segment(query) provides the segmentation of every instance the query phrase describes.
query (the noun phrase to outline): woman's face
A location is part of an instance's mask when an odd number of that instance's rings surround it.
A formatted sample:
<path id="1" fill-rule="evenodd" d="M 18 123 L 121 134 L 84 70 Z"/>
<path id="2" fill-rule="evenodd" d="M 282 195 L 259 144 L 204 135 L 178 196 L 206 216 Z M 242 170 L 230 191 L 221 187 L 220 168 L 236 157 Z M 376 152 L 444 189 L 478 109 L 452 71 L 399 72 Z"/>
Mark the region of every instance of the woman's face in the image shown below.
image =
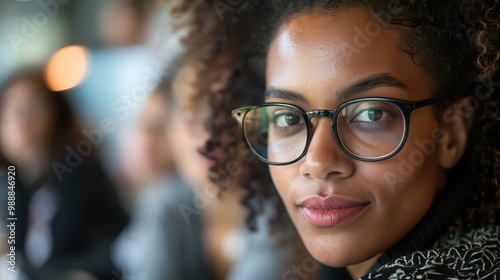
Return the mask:
<path id="1" fill-rule="evenodd" d="M 167 134 L 169 146 L 171 144 L 171 153 L 174 164 L 182 177 L 190 184 L 194 187 L 202 188 L 210 183 L 209 174 L 210 168 L 215 165 L 215 161 L 206 157 L 202 151 L 210 135 L 206 129 L 204 123 L 210 116 L 211 112 L 207 98 L 201 100 L 193 101 L 194 96 L 196 93 L 196 87 L 198 72 L 197 66 L 188 65 L 182 69 L 174 81 L 172 90 L 175 101 L 175 106 L 169 114 L 170 118 Z"/>
<path id="2" fill-rule="evenodd" d="M 1 148 L 7 158 L 14 163 L 21 163 L 27 160 L 34 160 L 30 157 L 36 156 L 48 148 L 51 135 L 53 129 L 54 117 L 52 110 L 52 106 L 47 98 L 41 94 L 41 90 L 32 82 L 21 80 L 8 87 L 4 93 L 0 121 L 0 140 Z"/>
<path id="3" fill-rule="evenodd" d="M 438 121 L 431 105 L 412 112 L 408 139 L 403 149 L 394 157 L 378 162 L 364 162 L 352 159 L 341 150 L 333 136 L 330 119 L 326 117 L 313 118 L 313 134 L 307 153 L 299 162 L 283 166 L 270 166 L 271 175 L 291 217 L 309 251 L 316 259 L 330 266 L 346 266 L 363 262 L 377 255 L 392 246 L 405 235 L 420 221 L 431 205 L 439 188 L 443 186 L 445 180 L 444 169 L 440 168 L 439 153 L 431 150 L 424 154 L 422 143 L 428 143 L 438 125 Z M 267 63 L 267 87 L 296 94 L 267 94 L 266 102 L 281 102 L 294 104 L 306 111 L 317 109 L 333 110 L 343 102 L 360 97 L 383 97 L 417 101 L 432 97 L 431 83 L 423 69 L 415 64 L 410 57 L 398 48 L 399 32 L 382 25 L 365 9 L 356 7 L 341 9 L 333 15 L 313 11 L 292 16 L 279 29 L 270 46 Z M 400 82 L 400 86 L 375 79 L 359 87 L 355 94 L 341 99 L 337 93 L 361 80 L 389 76 Z M 416 153 L 421 156 L 417 162 Z"/>
<path id="4" fill-rule="evenodd" d="M 156 180 L 162 177 L 170 168 L 170 156 L 168 148 L 170 147 L 166 142 L 166 133 L 167 111 L 166 97 L 160 92 L 154 92 L 147 102 L 141 114 L 137 123 L 131 133 L 126 137 L 125 158 L 123 162 L 126 175 L 128 179 L 134 182 L 142 183 L 149 180 Z"/>

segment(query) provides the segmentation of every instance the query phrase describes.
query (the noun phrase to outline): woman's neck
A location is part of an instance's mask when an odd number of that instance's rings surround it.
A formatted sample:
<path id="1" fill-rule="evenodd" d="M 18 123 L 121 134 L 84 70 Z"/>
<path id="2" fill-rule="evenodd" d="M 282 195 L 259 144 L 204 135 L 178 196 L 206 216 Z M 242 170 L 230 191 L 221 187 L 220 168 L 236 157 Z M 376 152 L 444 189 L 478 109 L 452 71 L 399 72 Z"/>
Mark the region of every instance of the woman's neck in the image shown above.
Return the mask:
<path id="1" fill-rule="evenodd" d="M 47 167 L 50 163 L 50 160 L 48 154 L 44 152 L 39 151 L 37 152 L 33 152 L 28 156 L 21 160 L 19 160 L 16 167 L 21 171 L 23 176 L 23 180 L 27 183 L 31 183 L 31 182 L 35 181 L 41 177 L 47 169 Z"/>

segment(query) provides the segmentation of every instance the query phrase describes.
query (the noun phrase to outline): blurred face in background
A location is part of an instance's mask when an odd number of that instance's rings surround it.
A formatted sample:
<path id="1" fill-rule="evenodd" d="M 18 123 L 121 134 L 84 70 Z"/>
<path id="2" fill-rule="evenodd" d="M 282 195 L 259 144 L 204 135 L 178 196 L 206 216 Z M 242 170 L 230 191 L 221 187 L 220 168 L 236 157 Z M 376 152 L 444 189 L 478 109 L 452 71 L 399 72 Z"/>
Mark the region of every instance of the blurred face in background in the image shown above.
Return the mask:
<path id="1" fill-rule="evenodd" d="M 7 160 L 17 164 L 24 164 L 37 159 L 42 154 L 48 152 L 55 121 L 55 115 L 53 112 L 53 106 L 41 87 L 28 80 L 19 80 L 8 86 L 2 96 L 0 116 L 0 147 Z"/>
<path id="2" fill-rule="evenodd" d="M 170 110 L 168 132 L 168 144 L 171 145 L 171 154 L 176 168 L 180 175 L 192 186 L 201 188 L 210 184 L 209 174 L 210 168 L 215 165 L 215 161 L 206 156 L 204 152 L 205 146 L 210 135 L 205 127 L 205 123 L 211 116 L 211 111 L 208 102 L 208 95 L 203 97 L 197 97 L 196 82 L 198 75 L 198 68 L 194 65 L 187 65 L 178 74 L 173 84 L 173 105 Z"/>
<path id="3" fill-rule="evenodd" d="M 141 14 L 144 13 L 132 4 L 133 1 L 122 0 L 108 1 L 103 8 L 99 16 L 98 29 L 101 40 L 109 47 L 121 47 L 142 44 L 144 39 L 144 33 L 146 22 L 145 15 Z"/>
<path id="4" fill-rule="evenodd" d="M 167 103 L 165 95 L 157 90 L 153 93 L 144 107 L 136 125 L 135 125 L 132 133 L 126 138 L 130 139 L 125 152 L 125 158 L 124 162 L 125 166 L 125 171 L 127 179 L 134 183 L 142 183 L 159 179 L 170 171 L 170 160 L 168 148 L 170 147 L 166 141 Z"/>

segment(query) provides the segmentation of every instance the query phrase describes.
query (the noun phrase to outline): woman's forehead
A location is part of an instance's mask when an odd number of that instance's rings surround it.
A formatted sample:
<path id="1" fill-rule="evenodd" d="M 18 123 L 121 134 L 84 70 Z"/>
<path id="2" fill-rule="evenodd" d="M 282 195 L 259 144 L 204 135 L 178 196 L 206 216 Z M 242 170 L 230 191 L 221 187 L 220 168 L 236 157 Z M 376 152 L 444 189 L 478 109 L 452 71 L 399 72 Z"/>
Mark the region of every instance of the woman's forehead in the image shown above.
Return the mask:
<path id="1" fill-rule="evenodd" d="M 331 92 L 336 90 L 364 77 L 371 76 L 383 73 L 393 76 L 421 92 L 429 92 L 431 88 L 428 76 L 423 68 L 415 64 L 412 58 L 401 50 L 399 44 L 401 34 L 393 28 L 383 24 L 365 8 L 357 6 L 342 8 L 332 14 L 315 11 L 297 14 L 282 24 L 271 43 L 267 60 L 266 79 L 267 87 L 280 88 L 291 90 L 295 92 Z"/>

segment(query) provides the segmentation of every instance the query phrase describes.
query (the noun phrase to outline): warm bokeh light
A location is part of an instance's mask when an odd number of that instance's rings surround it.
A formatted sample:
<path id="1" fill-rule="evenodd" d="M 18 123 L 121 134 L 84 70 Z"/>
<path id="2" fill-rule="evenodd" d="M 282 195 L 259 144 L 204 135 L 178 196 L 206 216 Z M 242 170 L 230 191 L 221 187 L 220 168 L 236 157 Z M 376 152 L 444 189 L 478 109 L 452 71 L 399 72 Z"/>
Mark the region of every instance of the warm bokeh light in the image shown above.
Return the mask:
<path id="1" fill-rule="evenodd" d="M 73 45 L 63 48 L 58 51 L 52 56 L 47 64 L 45 76 L 49 88 L 54 91 L 61 91 L 73 88 L 79 85 L 84 79 L 88 70 L 90 61 L 89 52 L 86 47 Z"/>

